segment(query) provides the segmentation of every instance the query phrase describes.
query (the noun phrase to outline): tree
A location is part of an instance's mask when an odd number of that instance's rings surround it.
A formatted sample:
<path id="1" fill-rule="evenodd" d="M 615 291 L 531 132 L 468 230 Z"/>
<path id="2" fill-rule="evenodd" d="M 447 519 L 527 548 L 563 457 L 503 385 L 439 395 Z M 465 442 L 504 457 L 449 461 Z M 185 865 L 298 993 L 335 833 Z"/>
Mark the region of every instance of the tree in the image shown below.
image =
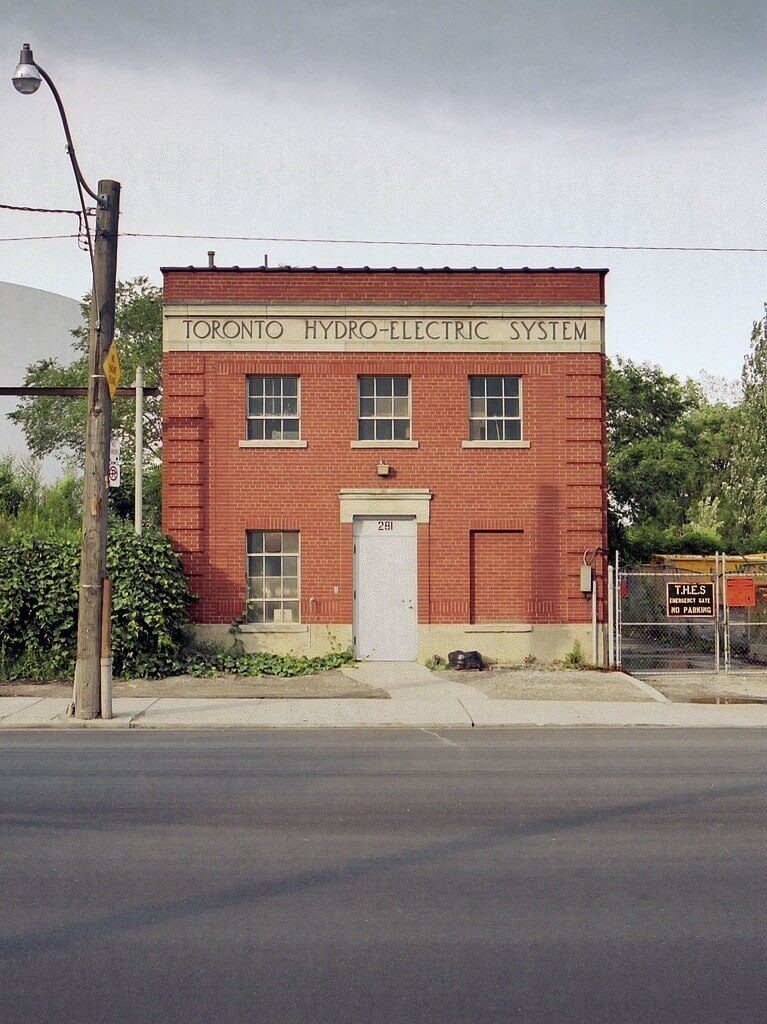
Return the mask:
<path id="1" fill-rule="evenodd" d="M 638 364 L 618 356 L 614 364 L 609 359 L 607 365 L 607 429 L 610 442 L 620 449 L 633 442 L 663 433 L 678 422 L 681 416 L 692 409 L 698 408 L 702 397 L 700 388 L 692 380 L 682 384 L 675 375 L 667 374 L 658 366 L 646 362 Z"/>
<path id="2" fill-rule="evenodd" d="M 126 282 L 118 282 L 116 292 L 115 338 L 119 353 L 122 385 L 133 385 L 137 365 L 144 366 L 146 386 L 159 386 L 161 382 L 162 338 L 162 291 L 143 276 Z M 52 455 L 79 468 L 84 464 L 86 398 L 36 397 L 20 399 L 20 408 L 7 415 L 23 429 L 30 452 L 37 458 Z M 25 384 L 29 386 L 86 386 L 87 378 L 90 295 L 86 295 L 81 305 L 83 324 L 72 332 L 76 358 L 66 366 L 54 359 L 41 359 L 27 368 Z M 133 518 L 133 469 L 135 458 L 135 402 L 133 398 L 115 396 L 112 408 L 112 437 L 120 442 L 124 484 L 119 488 L 109 490 L 110 506 L 118 517 Z M 144 417 L 144 508 L 146 521 L 158 523 L 160 516 L 160 452 L 162 439 L 161 396 L 145 396 Z"/>
<path id="3" fill-rule="evenodd" d="M 607 419 L 609 506 L 612 517 L 630 523 L 677 525 L 684 521 L 685 507 L 697 489 L 694 480 L 696 470 L 695 455 L 690 449 L 680 427 L 686 415 L 700 407 L 702 400 L 700 389 L 692 382 L 682 384 L 677 378 L 648 363 L 639 364 L 618 357 L 614 363 L 607 361 Z"/>
<path id="4" fill-rule="evenodd" d="M 750 350 L 745 359 L 742 374 L 743 397 L 739 409 L 738 435 L 734 446 L 731 468 L 726 492 L 731 509 L 734 536 L 740 541 L 753 534 L 767 534 L 767 303 L 764 318 L 754 322 L 751 337 Z"/>
<path id="5" fill-rule="evenodd" d="M 123 384 L 132 385 L 137 365 L 144 366 L 146 386 L 159 386 L 161 381 L 162 337 L 162 291 L 143 276 L 126 282 L 118 282 L 116 296 L 115 339 L 119 353 Z M 86 398 L 37 397 L 20 399 L 20 408 L 7 415 L 23 429 L 30 452 L 38 458 L 50 455 L 82 465 L 84 458 L 84 436 L 86 413 Z M 85 386 L 87 382 L 88 325 L 90 314 L 90 295 L 86 295 L 81 306 L 84 324 L 72 332 L 76 358 L 65 366 L 55 359 L 44 359 L 30 365 L 25 376 L 25 386 Z M 115 397 L 112 411 L 112 436 L 121 442 L 125 461 L 133 463 L 135 404 L 132 398 Z M 161 400 L 159 396 L 145 398 L 144 444 L 149 463 L 158 456 L 161 443 Z"/>
<path id="6" fill-rule="evenodd" d="M 690 379 L 684 382 L 649 363 L 638 364 L 619 358 L 607 367 L 608 504 L 612 546 L 630 547 L 631 531 L 661 539 L 671 531 L 679 536 L 694 528 L 706 513 L 707 504 L 721 497 L 736 434 L 737 410 L 721 402 L 711 403 L 705 398 L 702 388 Z"/>
<path id="7" fill-rule="evenodd" d="M 20 463 L 11 453 L 0 457 L 0 518 L 14 518 L 18 516 L 21 509 L 27 504 L 36 500 L 40 489 L 39 478 L 34 466 L 27 463 Z"/>
<path id="8" fill-rule="evenodd" d="M 0 458 L 0 545 L 14 539 L 35 537 L 42 539 L 77 540 L 80 534 L 82 499 L 82 481 L 70 472 L 50 485 L 41 481 L 37 465 L 31 461 L 20 461 L 10 454 Z"/>

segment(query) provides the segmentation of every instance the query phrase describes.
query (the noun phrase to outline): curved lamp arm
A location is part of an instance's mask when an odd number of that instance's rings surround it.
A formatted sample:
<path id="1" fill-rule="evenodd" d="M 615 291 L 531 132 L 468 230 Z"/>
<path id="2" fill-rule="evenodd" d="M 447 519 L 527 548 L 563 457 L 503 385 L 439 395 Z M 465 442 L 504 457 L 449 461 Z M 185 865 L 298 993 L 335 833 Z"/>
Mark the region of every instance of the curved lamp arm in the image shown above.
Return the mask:
<path id="1" fill-rule="evenodd" d="M 63 104 L 58 91 L 52 79 L 44 69 L 34 61 L 32 51 L 28 43 L 24 43 L 20 55 L 20 59 L 12 78 L 15 87 L 22 93 L 30 93 L 36 91 L 39 81 L 34 73 L 30 72 L 30 68 L 34 68 L 39 75 L 48 85 L 55 99 L 63 125 L 67 144 L 67 152 L 70 158 L 75 176 L 79 185 L 101 206 L 102 201 L 96 192 L 91 189 L 85 180 L 78 163 L 72 138 Z"/>

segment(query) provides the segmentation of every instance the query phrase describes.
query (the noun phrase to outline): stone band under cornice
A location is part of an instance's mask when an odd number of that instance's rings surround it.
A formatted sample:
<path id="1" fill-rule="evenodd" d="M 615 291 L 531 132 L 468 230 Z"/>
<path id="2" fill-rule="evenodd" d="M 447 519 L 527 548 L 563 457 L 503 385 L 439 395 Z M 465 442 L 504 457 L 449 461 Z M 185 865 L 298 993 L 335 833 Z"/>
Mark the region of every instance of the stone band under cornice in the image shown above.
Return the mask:
<path id="1" fill-rule="evenodd" d="M 448 352 L 604 352 L 604 306 L 596 304 L 504 304 L 410 305 L 292 304 L 186 303 L 166 304 L 164 312 L 164 351 L 243 351 Z"/>

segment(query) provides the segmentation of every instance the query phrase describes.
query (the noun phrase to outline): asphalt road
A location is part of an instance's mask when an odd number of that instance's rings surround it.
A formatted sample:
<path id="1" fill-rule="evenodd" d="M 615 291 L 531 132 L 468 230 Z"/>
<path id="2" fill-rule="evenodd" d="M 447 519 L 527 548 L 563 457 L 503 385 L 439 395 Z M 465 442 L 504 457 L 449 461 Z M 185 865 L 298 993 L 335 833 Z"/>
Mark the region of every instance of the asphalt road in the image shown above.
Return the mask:
<path id="1" fill-rule="evenodd" d="M 480 1022 L 673 1022 L 763 1024 L 767 1002 L 767 731 L 518 730 L 446 733 L 9 733 L 0 738 L 0 1022 L 11 1024 L 292 1022 L 476 1024 Z"/>

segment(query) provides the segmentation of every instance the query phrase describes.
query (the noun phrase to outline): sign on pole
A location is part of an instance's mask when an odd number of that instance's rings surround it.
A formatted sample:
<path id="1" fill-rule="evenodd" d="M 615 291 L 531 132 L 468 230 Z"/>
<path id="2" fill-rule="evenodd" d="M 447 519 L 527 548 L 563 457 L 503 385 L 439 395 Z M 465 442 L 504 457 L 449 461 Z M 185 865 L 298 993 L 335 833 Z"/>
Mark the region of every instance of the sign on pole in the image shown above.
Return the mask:
<path id="1" fill-rule="evenodd" d="M 690 619 L 713 618 L 715 613 L 714 604 L 714 586 L 712 582 L 700 583 L 689 583 L 666 582 L 666 614 L 668 618 L 679 618 Z"/>
<path id="2" fill-rule="evenodd" d="M 113 341 L 103 361 L 103 368 L 106 377 L 111 398 L 114 399 L 115 394 L 119 384 L 121 373 L 119 358 L 117 348 L 115 342 Z"/>
<path id="3" fill-rule="evenodd" d="M 119 487 L 121 484 L 121 465 L 120 461 L 121 449 L 121 445 L 119 440 L 112 439 L 110 442 L 110 453 L 109 462 L 108 481 L 109 487 Z"/>
<path id="4" fill-rule="evenodd" d="M 727 577 L 726 584 L 726 599 L 728 607 L 756 607 L 756 585 L 754 576 L 737 575 Z"/>

